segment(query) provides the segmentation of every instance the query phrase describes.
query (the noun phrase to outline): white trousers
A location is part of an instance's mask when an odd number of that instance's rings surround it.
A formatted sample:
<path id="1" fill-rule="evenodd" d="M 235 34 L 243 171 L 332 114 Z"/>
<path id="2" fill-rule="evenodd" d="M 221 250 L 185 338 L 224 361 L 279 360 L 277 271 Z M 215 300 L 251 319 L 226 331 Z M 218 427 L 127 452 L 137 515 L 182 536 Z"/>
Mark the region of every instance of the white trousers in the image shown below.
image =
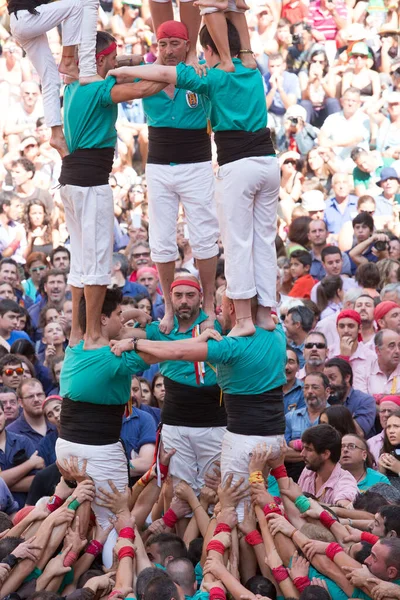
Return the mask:
<path id="1" fill-rule="evenodd" d="M 13 13 L 10 17 L 10 27 L 13 36 L 24 49 L 37 72 L 42 82 L 44 114 L 47 126 L 50 127 L 57 126 L 62 124 L 60 105 L 60 76 L 53 56 L 50 49 L 46 32 L 62 23 L 62 40 L 64 46 L 71 46 L 79 44 L 81 40 L 81 30 L 83 11 L 81 0 L 60 0 L 48 4 L 44 4 L 37 7 L 38 14 L 32 14 L 26 10 L 19 10 L 17 16 Z"/>
<path id="2" fill-rule="evenodd" d="M 267 307 L 276 307 L 276 253 L 275 246 L 277 207 L 280 181 L 278 161 L 275 156 L 244 158 L 224 165 L 218 169 L 216 176 L 216 200 L 218 217 L 225 254 L 225 273 L 227 281 L 227 296 L 232 299 L 249 299 L 256 295 L 260 305 Z"/>
<path id="3" fill-rule="evenodd" d="M 71 241 L 71 264 L 68 283 L 81 289 L 85 285 L 109 285 L 111 281 L 114 215 L 113 194 L 109 185 L 86 187 L 66 185 L 61 187 L 60 193 L 65 209 L 66 222 Z"/>
<path id="4" fill-rule="evenodd" d="M 233 12 L 242 13 L 246 12 L 242 9 L 237 9 L 235 0 L 228 0 L 228 8 L 223 12 Z M 205 7 L 201 8 L 200 6 L 200 12 L 201 16 L 202 16 L 216 12 L 220 12 L 217 8 L 213 7 Z"/>
<path id="5" fill-rule="evenodd" d="M 147 164 L 146 169 L 149 209 L 149 239 L 151 250 L 151 257 L 154 262 L 165 263 L 174 261 L 179 257 L 176 240 L 176 233 L 179 203 L 183 205 L 189 231 L 190 244 L 195 258 L 200 259 L 208 259 L 218 255 L 218 247 L 217 242 L 219 231 L 214 198 L 214 179 L 211 162 L 181 164 L 172 166 L 168 165 Z"/>
<path id="6" fill-rule="evenodd" d="M 169 466 L 169 472 L 172 476 L 174 487 L 182 479 L 190 485 L 197 495 L 199 494 L 201 489 L 204 485 L 204 474 L 211 469 L 212 465 L 215 461 L 220 460 L 221 452 L 222 442 L 226 429 L 225 427 L 201 427 L 197 428 L 193 427 L 173 426 L 164 424 L 162 427 L 162 440 L 166 449 L 175 448 L 176 452 L 171 458 Z"/>
<path id="7" fill-rule="evenodd" d="M 222 442 L 221 465 L 221 477 L 223 482 L 231 474 L 233 474 L 233 483 L 243 477 L 246 485 L 248 481 L 250 456 L 257 444 L 264 443 L 273 447 L 273 451 L 280 452 L 280 448 L 284 435 L 270 436 L 249 436 L 237 434 L 226 431 Z M 248 497 L 241 500 L 237 507 L 237 511 L 239 522 L 243 521 L 244 513 L 244 502 L 250 498 L 250 493 Z"/>
<path id="8" fill-rule="evenodd" d="M 56 454 L 58 462 L 71 457 L 77 457 L 79 466 L 86 458 L 87 464 L 86 472 L 92 479 L 96 487 L 96 493 L 100 486 L 105 489 L 111 489 L 107 481 L 111 479 L 120 492 L 124 491 L 128 483 L 128 473 L 127 458 L 122 443 L 119 442 L 102 446 L 88 445 L 74 443 L 58 438 L 56 444 Z M 103 550 L 103 561 L 107 569 L 111 567 L 113 560 L 112 552 L 118 537 L 115 528 L 109 535 Z M 95 500 L 92 505 L 97 521 L 104 530 L 110 525 L 110 519 L 113 515 L 110 509 L 98 505 Z"/>

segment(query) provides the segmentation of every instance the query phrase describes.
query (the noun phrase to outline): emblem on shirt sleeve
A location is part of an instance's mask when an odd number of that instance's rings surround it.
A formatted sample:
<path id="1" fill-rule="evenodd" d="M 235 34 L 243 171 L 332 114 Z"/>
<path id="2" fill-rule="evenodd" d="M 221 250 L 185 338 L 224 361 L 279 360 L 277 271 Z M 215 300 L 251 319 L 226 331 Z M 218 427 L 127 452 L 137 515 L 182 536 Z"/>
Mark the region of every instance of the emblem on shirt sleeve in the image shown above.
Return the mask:
<path id="1" fill-rule="evenodd" d="M 187 103 L 190 108 L 197 108 L 199 103 L 198 99 L 198 95 L 195 93 L 190 91 L 186 91 L 186 99 Z"/>

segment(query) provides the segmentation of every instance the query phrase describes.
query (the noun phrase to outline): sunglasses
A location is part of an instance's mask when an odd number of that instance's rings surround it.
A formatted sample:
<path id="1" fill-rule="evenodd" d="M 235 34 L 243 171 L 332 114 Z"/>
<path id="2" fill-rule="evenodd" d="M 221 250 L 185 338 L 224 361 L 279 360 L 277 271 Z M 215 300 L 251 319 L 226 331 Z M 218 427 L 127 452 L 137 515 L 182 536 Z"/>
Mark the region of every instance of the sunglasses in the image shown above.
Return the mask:
<path id="1" fill-rule="evenodd" d="M 3 371 L 3 375 L 10 376 L 12 376 L 14 373 L 18 375 L 23 375 L 24 373 L 24 371 L 22 367 L 19 367 L 15 368 L 8 368 Z"/>
<path id="2" fill-rule="evenodd" d="M 34 267 L 29 270 L 33 273 L 36 272 L 40 272 L 46 269 L 46 267 L 44 266 L 37 266 L 39 267 Z"/>
<path id="3" fill-rule="evenodd" d="M 296 161 L 293 159 L 287 159 L 289 160 L 285 160 L 283 164 L 285 165 L 289 165 L 290 164 L 295 166 L 296 165 Z"/>
<path id="4" fill-rule="evenodd" d="M 142 252 L 140 253 L 134 253 L 131 255 L 135 258 L 146 257 L 150 257 L 150 252 Z"/>
<path id="5" fill-rule="evenodd" d="M 352 53 L 351 58 L 358 59 L 358 58 L 367 59 L 368 57 L 369 56 L 358 54 L 353 54 Z"/>
<path id="6" fill-rule="evenodd" d="M 325 343 L 319 342 L 320 343 L 314 342 L 307 342 L 309 343 L 305 343 L 304 348 L 307 349 L 311 349 L 314 347 L 316 347 L 318 349 L 325 349 L 326 347 Z"/>

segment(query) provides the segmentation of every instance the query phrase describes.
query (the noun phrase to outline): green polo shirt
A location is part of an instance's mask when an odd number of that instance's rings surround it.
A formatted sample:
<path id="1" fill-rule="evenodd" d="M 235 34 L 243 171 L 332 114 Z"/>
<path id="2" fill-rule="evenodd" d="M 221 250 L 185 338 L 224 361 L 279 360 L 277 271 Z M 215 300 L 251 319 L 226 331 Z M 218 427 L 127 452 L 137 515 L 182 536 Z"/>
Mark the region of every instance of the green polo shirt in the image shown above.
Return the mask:
<path id="1" fill-rule="evenodd" d="M 311 565 L 310 565 L 308 573 L 308 577 L 311 581 L 314 577 L 321 579 L 326 582 L 330 596 L 331 596 L 332 600 L 348 600 L 348 596 L 333 580 L 327 577 L 318 571 Z M 289 569 L 292 563 L 292 558 L 290 558 Z M 364 597 L 363 595 L 359 598 Z"/>
<path id="2" fill-rule="evenodd" d="M 282 325 L 278 324 L 274 331 L 267 331 L 261 328 L 257 327 L 254 335 L 245 337 L 224 337 L 222 341 L 209 340 L 207 343 L 208 347 L 207 361 L 217 365 L 217 378 L 218 384 L 224 393 L 242 395 L 262 394 L 286 383 L 285 371 L 286 359 L 286 337 Z"/>
<path id="3" fill-rule="evenodd" d="M 202 94 L 211 102 L 209 117 L 214 131 L 244 131 L 255 132 L 267 127 L 267 112 L 264 87 L 262 77 L 258 69 L 247 69 L 238 58 L 233 58 L 235 72 L 226 72 L 216 68 L 209 69 L 206 76 L 198 76 L 192 66 L 181 63 L 176 67 L 177 77 L 176 87 Z"/>
<path id="4" fill-rule="evenodd" d="M 164 91 L 149 97 L 143 99 L 143 106 L 147 119 L 147 125 L 154 127 L 163 127 L 198 130 L 206 128 L 209 109 L 209 101 L 198 93 L 182 89 L 175 88 L 174 97 L 170 98 Z"/>
<path id="5" fill-rule="evenodd" d="M 367 600 L 371 600 L 371 596 L 365 593 L 361 590 L 357 588 L 356 587 L 353 593 L 352 598 L 363 599 Z M 396 580 L 391 581 L 391 583 L 398 585 L 400 585 L 400 579 Z"/>
<path id="6" fill-rule="evenodd" d="M 115 147 L 117 140 L 115 125 L 118 114 L 118 105 L 113 102 L 111 96 L 111 90 L 116 83 L 116 78 L 109 77 L 104 80 L 83 86 L 79 85 L 79 81 L 66 85 L 64 93 L 64 131 L 68 148 L 71 153 L 78 149 L 103 148 Z"/>
<path id="7" fill-rule="evenodd" d="M 174 320 L 174 326 L 172 330 L 169 334 L 162 333 L 159 328 L 159 322 L 153 322 L 146 326 L 146 336 L 148 340 L 159 341 L 180 341 L 193 338 L 193 329 L 209 317 L 201 310 L 199 316 L 190 328 L 185 332 L 179 332 L 179 324 L 175 315 Z M 187 361 L 165 361 L 160 364 L 160 370 L 163 375 L 178 383 L 193 387 L 197 387 L 194 363 Z M 209 386 L 213 386 L 217 384 L 216 369 L 211 364 L 207 364 L 213 361 L 206 361 L 205 366 L 204 385 Z M 219 323 L 215 320 L 215 330 L 222 332 Z"/>
<path id="8" fill-rule="evenodd" d="M 67 347 L 60 380 L 60 395 L 72 400 L 96 404 L 121 405 L 126 404 L 130 397 L 130 391 L 132 375 L 143 372 L 149 366 L 134 352 L 124 352 L 119 358 L 113 354 L 109 346 L 105 346 L 95 350 L 83 350 L 83 341 L 73 347 Z"/>
<path id="9" fill-rule="evenodd" d="M 358 491 L 364 492 L 374 485 L 378 483 L 383 483 L 390 484 L 389 480 L 385 475 L 374 470 L 370 468 L 366 468 L 366 477 L 362 480 L 357 483 Z"/>

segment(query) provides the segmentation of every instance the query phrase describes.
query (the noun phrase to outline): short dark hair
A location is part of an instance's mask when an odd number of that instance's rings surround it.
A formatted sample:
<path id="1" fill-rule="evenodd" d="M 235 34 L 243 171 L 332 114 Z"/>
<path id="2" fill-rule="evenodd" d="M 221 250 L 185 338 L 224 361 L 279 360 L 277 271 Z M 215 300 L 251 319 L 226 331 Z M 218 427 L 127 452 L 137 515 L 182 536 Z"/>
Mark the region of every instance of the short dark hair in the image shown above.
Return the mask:
<path id="1" fill-rule="evenodd" d="M 6 537 L 0 540 L 0 562 L 2 562 L 5 557 L 12 553 L 15 549 L 20 543 L 24 542 L 24 538 L 12 537 Z"/>
<path id="2" fill-rule="evenodd" d="M 178 600 L 179 594 L 176 584 L 172 580 L 166 573 L 160 571 L 158 575 L 149 581 L 144 591 L 143 596 L 143 600 Z"/>
<path id="3" fill-rule="evenodd" d="M 329 255 L 338 254 L 342 257 L 342 253 L 340 249 L 338 247 L 334 246 L 327 246 L 322 250 L 321 255 L 321 259 L 323 263 L 325 261 L 325 257 Z"/>
<path id="4" fill-rule="evenodd" d="M 375 289 L 379 287 L 381 276 L 378 268 L 375 263 L 368 262 L 360 265 L 357 269 L 355 275 L 355 279 L 360 287 L 365 287 Z"/>
<path id="5" fill-rule="evenodd" d="M 325 367 L 337 367 L 341 374 L 343 381 L 344 381 L 346 376 L 350 376 L 349 384 L 352 385 L 353 383 L 353 371 L 351 366 L 349 362 L 340 358 L 336 357 L 330 359 L 325 362 Z"/>
<path id="6" fill-rule="evenodd" d="M 10 258 L 2 258 L 0 262 L 0 271 L 4 264 L 9 264 L 15 266 L 18 273 L 18 264 L 14 259 Z"/>
<path id="7" fill-rule="evenodd" d="M 388 556 L 386 560 L 386 566 L 392 566 L 396 568 L 400 575 L 400 539 L 396 537 L 392 537 L 390 538 L 384 538 L 379 541 L 380 544 L 388 548 L 389 548 L 389 552 Z"/>
<path id="8" fill-rule="evenodd" d="M 5 299 L 0 301 L 0 316 L 4 317 L 4 313 L 11 312 L 19 314 L 21 313 L 21 308 L 18 303 L 12 300 Z"/>
<path id="9" fill-rule="evenodd" d="M 290 261 L 292 258 L 298 260 L 303 266 L 307 266 L 311 267 L 312 263 L 312 257 L 310 253 L 308 251 L 304 250 L 295 250 L 291 253 L 290 257 Z"/>
<path id="10" fill-rule="evenodd" d="M 296 352 L 293 347 L 288 344 L 286 346 L 286 351 L 288 351 L 292 352 L 295 356 L 296 361 L 299 366 L 299 358 Z"/>
<path id="11" fill-rule="evenodd" d="M 97 31 L 96 38 L 96 55 L 103 50 L 109 47 L 112 42 L 116 42 L 116 38 L 109 33 L 104 31 Z"/>
<path id="12" fill-rule="evenodd" d="M 310 332 L 313 326 L 314 319 L 314 315 L 312 311 L 308 308 L 304 306 L 296 306 L 289 309 L 287 314 L 292 316 L 293 322 L 297 323 L 297 322 L 301 323 L 302 328 L 306 333 Z"/>
<path id="13" fill-rule="evenodd" d="M 59 275 L 63 277 L 65 281 L 66 284 L 67 282 L 67 276 L 65 272 L 59 269 L 52 268 L 45 271 L 44 274 L 41 279 L 41 283 L 42 285 L 47 284 L 48 280 L 51 276 L 59 276 Z"/>
<path id="14" fill-rule="evenodd" d="M 6 365 L 17 365 L 22 366 L 21 359 L 16 356 L 16 355 L 12 354 L 8 354 L 0 359 L 0 375 Z"/>
<path id="15" fill-rule="evenodd" d="M 168 556 L 172 556 L 174 558 L 187 558 L 187 549 L 185 544 L 182 539 L 178 536 L 174 534 L 170 533 L 161 533 L 153 536 L 147 540 L 147 545 L 158 544 L 161 562 L 162 565 L 164 561 Z"/>
<path id="16" fill-rule="evenodd" d="M 16 199 L 19 200 L 18 196 L 11 192 L 3 191 L 0 194 L 0 213 L 3 213 L 3 206 L 10 206 L 12 201 Z"/>
<path id="17" fill-rule="evenodd" d="M 376 492 L 369 488 L 364 494 L 358 494 L 353 503 L 354 509 L 359 510 L 363 510 L 372 514 L 374 514 L 383 506 L 388 505 L 388 501 L 380 494 Z"/>
<path id="18" fill-rule="evenodd" d="M 238 56 L 241 47 L 240 38 L 238 31 L 231 21 L 228 19 L 226 20 L 227 26 L 228 39 L 230 51 L 231 56 L 234 57 Z M 202 47 L 205 48 L 209 46 L 215 54 L 219 55 L 218 51 L 213 39 L 210 34 L 205 24 L 201 29 L 199 35 L 199 40 Z"/>
<path id="19" fill-rule="evenodd" d="M 5 513 L 0 511 L 0 532 L 6 531 L 7 529 L 11 529 L 13 526 L 11 518 Z"/>
<path id="20" fill-rule="evenodd" d="M 329 380 L 327 376 L 322 372 L 318 371 L 314 371 L 307 374 L 306 373 L 306 378 L 310 376 L 313 376 L 318 377 L 321 379 L 323 386 L 325 390 L 329 387 Z"/>
<path id="21" fill-rule="evenodd" d="M 49 257 L 50 259 L 50 263 L 53 264 L 53 259 L 55 255 L 61 252 L 63 252 L 67 254 L 69 258 L 70 259 L 71 259 L 71 255 L 70 251 L 66 247 L 59 245 L 59 246 L 52 250 Z"/>
<path id="22" fill-rule="evenodd" d="M 273 583 L 267 578 L 263 576 L 259 575 L 255 575 L 248 580 L 245 585 L 245 588 L 251 592 L 256 595 L 260 595 L 264 597 L 268 597 L 272 600 L 276 600 L 277 594 L 276 589 Z"/>
<path id="23" fill-rule="evenodd" d="M 366 212 L 361 212 L 352 220 L 352 224 L 353 228 L 357 225 L 361 225 L 361 224 L 365 225 L 369 228 L 371 232 L 374 230 L 374 221 L 372 215 Z"/>
<path id="24" fill-rule="evenodd" d="M 28 159 L 24 157 L 22 157 L 13 161 L 12 160 L 11 166 L 12 168 L 19 165 L 23 167 L 27 172 L 31 172 L 33 177 L 34 173 L 35 175 L 36 169 L 34 163 Z"/>
<path id="25" fill-rule="evenodd" d="M 387 505 L 380 508 L 378 512 L 380 513 L 383 518 L 384 522 L 384 527 L 385 535 L 392 531 L 395 531 L 398 538 L 400 538 L 400 506 Z"/>
<path id="26" fill-rule="evenodd" d="M 36 358 L 35 350 L 34 346 L 31 341 L 23 338 L 20 338 L 13 343 L 10 350 L 12 354 L 18 355 L 22 355 L 28 358 L 32 363 L 36 362 L 37 356 Z"/>
<path id="27" fill-rule="evenodd" d="M 299 600 L 331 600 L 331 597 L 328 591 L 321 587 L 317 585 L 310 585 L 302 591 L 300 595 Z"/>
<path id="28" fill-rule="evenodd" d="M 320 424 L 308 428 L 304 432 L 301 439 L 303 443 L 312 444 L 316 452 L 320 454 L 328 450 L 330 453 L 330 460 L 335 464 L 339 462 L 341 454 L 341 436 L 337 430 L 330 425 L 326 424 Z"/>
<path id="29" fill-rule="evenodd" d="M 14 389 L 4 385 L 0 385 L 0 394 L 13 393 L 17 397 L 16 390 Z M 1 516 L 1 511 L 0 514 Z M 1 528 L 0 531 L 1 533 Z"/>
<path id="30" fill-rule="evenodd" d="M 113 289 L 107 289 L 104 300 L 101 314 L 105 315 L 108 317 L 110 317 L 113 311 L 120 305 L 122 301 L 123 295 L 121 290 L 117 288 Z M 80 327 L 85 334 L 86 330 L 86 301 L 83 295 L 80 300 L 79 307 L 78 318 Z"/>
<path id="31" fill-rule="evenodd" d="M 158 576 L 161 571 L 158 567 L 147 567 L 140 572 L 137 578 L 136 583 L 136 594 L 137 600 L 143 600 L 144 592 L 149 582 Z"/>

